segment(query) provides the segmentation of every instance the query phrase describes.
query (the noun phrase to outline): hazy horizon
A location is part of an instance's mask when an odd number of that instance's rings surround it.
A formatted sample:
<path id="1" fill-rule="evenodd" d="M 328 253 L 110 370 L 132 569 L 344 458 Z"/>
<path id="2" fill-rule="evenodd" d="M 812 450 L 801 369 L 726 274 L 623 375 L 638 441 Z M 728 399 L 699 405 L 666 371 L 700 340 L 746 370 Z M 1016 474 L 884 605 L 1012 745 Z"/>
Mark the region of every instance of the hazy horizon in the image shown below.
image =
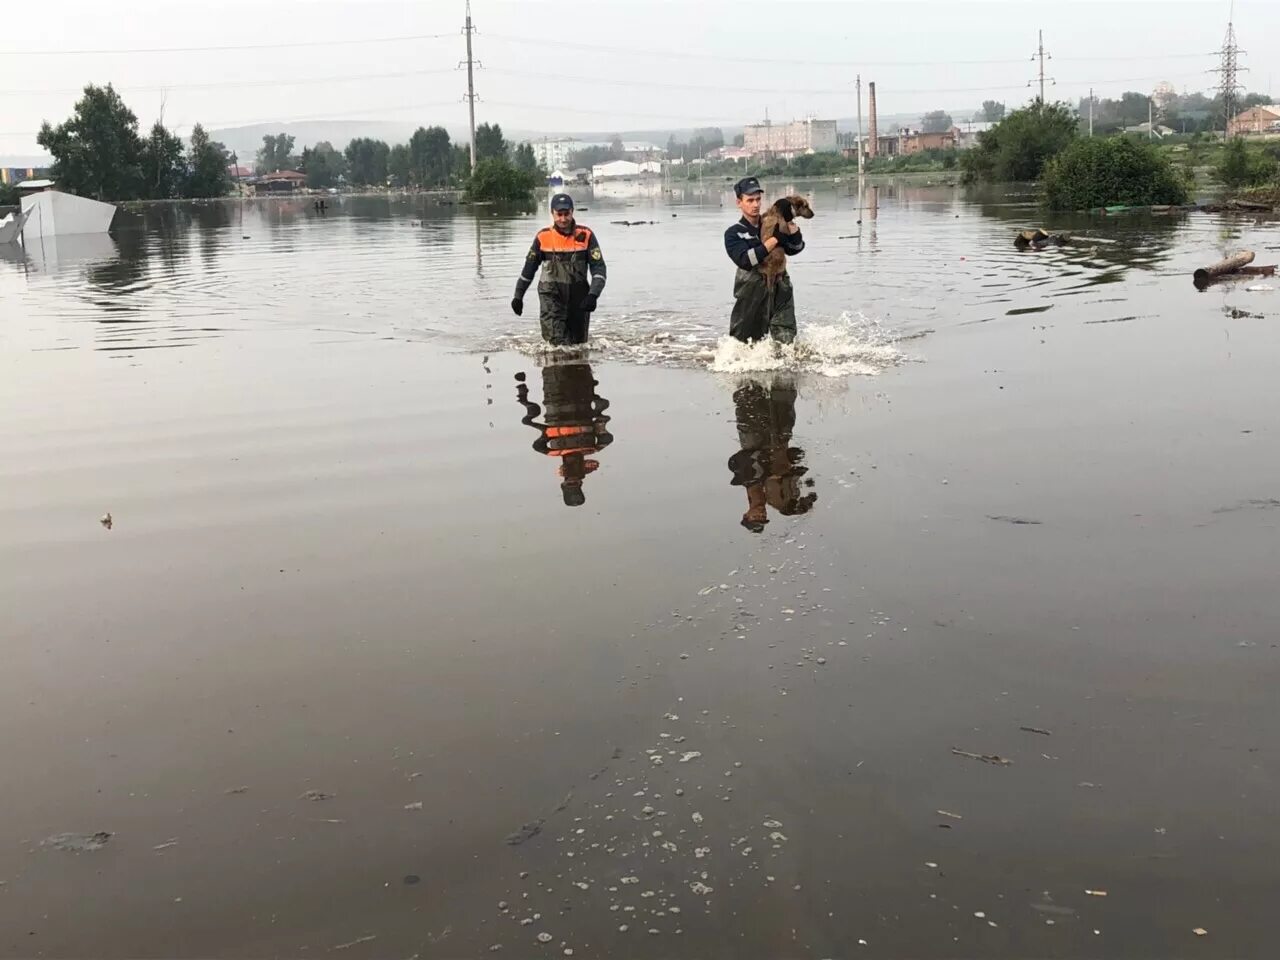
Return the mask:
<path id="1" fill-rule="evenodd" d="M 476 1 L 477 122 L 498 122 L 507 130 L 569 133 L 730 125 L 798 117 L 849 118 L 856 116 L 855 75 L 862 73 L 865 112 L 866 83 L 875 80 L 881 116 L 961 109 L 992 98 L 1016 107 L 1034 94 L 1036 30 L 1044 29 L 1049 98 L 1075 102 L 1092 88 L 1103 98 L 1169 81 L 1180 91 L 1210 90 L 1229 13 L 1228 2 L 1138 0 L 1057 4 L 897 2 L 706 3 L 693 6 L 608 0 L 592 5 L 589 18 L 566 18 L 562 4 Z M 87 83 L 113 83 L 147 129 L 157 117 L 184 137 L 196 121 L 211 129 L 304 121 L 389 121 L 466 129 L 464 2 L 298 0 L 263 6 L 233 0 L 217 5 L 218 20 L 188 0 L 144 1 L 133 16 L 83 0 L 51 0 L 0 51 L 0 156 L 43 155 L 35 140 L 41 121 L 62 122 Z M 1270 93 L 1271 78 L 1264 52 L 1280 42 L 1280 4 L 1241 0 L 1234 12 L 1246 90 Z M 172 11 L 180 6 L 201 26 L 184 29 Z"/>

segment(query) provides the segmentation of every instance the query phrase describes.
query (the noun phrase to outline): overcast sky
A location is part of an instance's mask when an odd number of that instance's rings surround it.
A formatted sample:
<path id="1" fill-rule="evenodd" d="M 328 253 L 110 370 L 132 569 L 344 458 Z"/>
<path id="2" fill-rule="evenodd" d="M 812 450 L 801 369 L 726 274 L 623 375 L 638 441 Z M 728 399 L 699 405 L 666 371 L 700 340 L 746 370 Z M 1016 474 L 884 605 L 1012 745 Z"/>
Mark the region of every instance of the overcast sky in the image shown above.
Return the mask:
<path id="1" fill-rule="evenodd" d="M 876 81 L 882 114 L 968 107 L 990 98 L 1019 104 L 1030 95 L 1038 28 L 1044 31 L 1052 96 L 1074 101 L 1092 86 L 1103 96 L 1171 81 L 1179 91 L 1209 88 L 1228 17 L 1229 0 L 1032 0 L 927 2 L 652 0 L 475 0 L 478 118 L 521 129 L 588 130 L 741 123 L 770 118 L 854 116 L 854 75 Z M 84 84 L 114 82 L 146 128 L 164 110 L 165 122 L 185 136 L 197 120 L 209 127 L 301 119 L 382 119 L 466 127 L 465 72 L 455 69 L 465 55 L 462 0 L 132 0 L 127 4 L 85 0 L 45 0 L 9 22 L 0 44 L 0 155 L 36 154 L 35 134 L 42 120 L 64 120 Z M 1234 12 L 1248 89 L 1269 92 L 1280 46 L 1280 0 L 1239 0 Z M 273 45 L 262 49 L 173 49 Z"/>

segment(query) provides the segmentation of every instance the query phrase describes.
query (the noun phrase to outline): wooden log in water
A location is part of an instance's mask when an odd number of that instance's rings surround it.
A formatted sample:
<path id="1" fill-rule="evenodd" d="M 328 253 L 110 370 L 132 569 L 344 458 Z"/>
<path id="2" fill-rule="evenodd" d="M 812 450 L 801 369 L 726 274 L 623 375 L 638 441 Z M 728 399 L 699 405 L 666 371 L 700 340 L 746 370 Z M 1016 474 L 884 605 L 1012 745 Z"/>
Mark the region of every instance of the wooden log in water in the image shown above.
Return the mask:
<path id="1" fill-rule="evenodd" d="M 1204 284 L 1217 277 L 1233 273 L 1253 262 L 1255 255 L 1253 251 L 1240 251 L 1216 263 L 1197 269 L 1193 275 L 1194 282 L 1198 284 Z"/>

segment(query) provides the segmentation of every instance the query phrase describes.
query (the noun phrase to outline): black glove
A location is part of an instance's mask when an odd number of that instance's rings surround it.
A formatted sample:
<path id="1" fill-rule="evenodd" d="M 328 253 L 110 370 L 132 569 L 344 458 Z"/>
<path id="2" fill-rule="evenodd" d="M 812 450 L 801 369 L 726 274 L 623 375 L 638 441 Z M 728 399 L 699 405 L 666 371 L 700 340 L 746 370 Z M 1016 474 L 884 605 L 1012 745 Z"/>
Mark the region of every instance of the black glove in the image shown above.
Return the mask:
<path id="1" fill-rule="evenodd" d="M 511 301 L 511 308 L 516 316 L 521 316 L 523 311 L 523 301 L 521 297 L 513 297 Z"/>
<path id="2" fill-rule="evenodd" d="M 588 293 L 583 301 L 583 309 L 588 313 L 592 312 L 597 308 L 598 295 L 593 293 Z"/>

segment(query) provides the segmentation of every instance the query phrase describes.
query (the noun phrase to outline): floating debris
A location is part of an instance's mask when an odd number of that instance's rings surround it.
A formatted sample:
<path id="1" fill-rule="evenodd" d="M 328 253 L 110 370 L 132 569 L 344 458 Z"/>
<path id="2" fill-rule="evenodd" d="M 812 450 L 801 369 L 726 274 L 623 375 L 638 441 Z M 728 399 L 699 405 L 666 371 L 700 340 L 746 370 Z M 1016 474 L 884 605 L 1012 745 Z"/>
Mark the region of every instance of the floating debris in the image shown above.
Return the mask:
<path id="1" fill-rule="evenodd" d="M 635 876 L 628 876 L 626 877 L 622 877 L 619 882 L 624 885 L 639 884 L 639 878 Z"/>
<path id="2" fill-rule="evenodd" d="M 114 835 L 110 832 L 101 831 L 91 834 L 63 833 L 52 836 L 41 842 L 41 846 L 49 846 L 57 850 L 69 852 L 92 852 L 102 849 Z"/>
<path id="3" fill-rule="evenodd" d="M 1206 936 L 1208 931 L 1205 928 L 1199 927 L 1192 929 L 1193 934 L 1199 937 Z"/>
<path id="4" fill-rule="evenodd" d="M 1034 519 L 1015 516 L 1003 515 L 987 515 L 987 519 L 1017 525 L 1041 525 L 1042 521 Z"/>
<path id="5" fill-rule="evenodd" d="M 1085 889 L 1084 894 L 1097 897 L 1107 897 L 1108 895 L 1107 891 L 1101 890 Z"/>
<path id="6" fill-rule="evenodd" d="M 1047 736 L 1052 736 L 1052 732 L 1046 729 L 1039 728 L 1028 726 L 1020 726 L 1020 731 Z"/>
<path id="7" fill-rule="evenodd" d="M 153 851 L 161 851 L 178 845 L 178 838 L 172 838 L 172 839 L 154 846 Z"/>
<path id="8" fill-rule="evenodd" d="M 337 795 L 320 790 L 311 789 L 304 792 L 299 796 L 299 799 L 315 802 L 323 801 L 334 798 Z"/>
<path id="9" fill-rule="evenodd" d="M 1013 761 L 996 755 L 985 755 L 966 751 L 952 747 L 951 752 L 955 755 L 976 760 L 995 765 L 1004 766 L 1012 765 Z"/>
<path id="10" fill-rule="evenodd" d="M 552 941 L 553 937 L 550 933 L 542 932 L 536 936 L 537 941 L 544 944 Z"/>
<path id="11" fill-rule="evenodd" d="M 417 801 L 404 805 L 404 809 L 407 811 L 420 811 L 424 809 L 424 805 L 422 801 Z"/>
<path id="12" fill-rule="evenodd" d="M 948 811 L 939 809 L 935 812 L 939 815 L 958 820 L 962 820 L 964 816 Z"/>
<path id="13" fill-rule="evenodd" d="M 404 875 L 402 882 L 406 885 L 415 885 L 419 883 L 421 879 L 419 875 Z"/>
<path id="14" fill-rule="evenodd" d="M 690 889 L 695 895 L 704 896 L 714 892 L 714 888 L 711 887 L 700 881 L 695 881 L 690 884 Z"/>
<path id="15" fill-rule="evenodd" d="M 113 519 L 111 513 L 109 512 L 99 519 L 100 524 L 108 530 L 112 529 L 113 523 Z"/>
<path id="16" fill-rule="evenodd" d="M 249 788 L 248 786 L 240 786 L 228 789 L 223 792 L 227 795 L 240 795 L 248 792 Z"/>
<path id="17" fill-rule="evenodd" d="M 689 751 L 682 754 L 678 762 L 682 763 L 686 763 L 701 757 L 702 753 L 699 751 Z"/>
<path id="18" fill-rule="evenodd" d="M 699 812 L 695 812 L 691 814 L 691 818 L 694 823 L 700 825 L 704 822 L 704 816 Z"/>
<path id="19" fill-rule="evenodd" d="M 331 951 L 345 950 L 358 945 L 376 940 L 376 935 L 366 935 L 355 940 L 332 947 Z"/>

